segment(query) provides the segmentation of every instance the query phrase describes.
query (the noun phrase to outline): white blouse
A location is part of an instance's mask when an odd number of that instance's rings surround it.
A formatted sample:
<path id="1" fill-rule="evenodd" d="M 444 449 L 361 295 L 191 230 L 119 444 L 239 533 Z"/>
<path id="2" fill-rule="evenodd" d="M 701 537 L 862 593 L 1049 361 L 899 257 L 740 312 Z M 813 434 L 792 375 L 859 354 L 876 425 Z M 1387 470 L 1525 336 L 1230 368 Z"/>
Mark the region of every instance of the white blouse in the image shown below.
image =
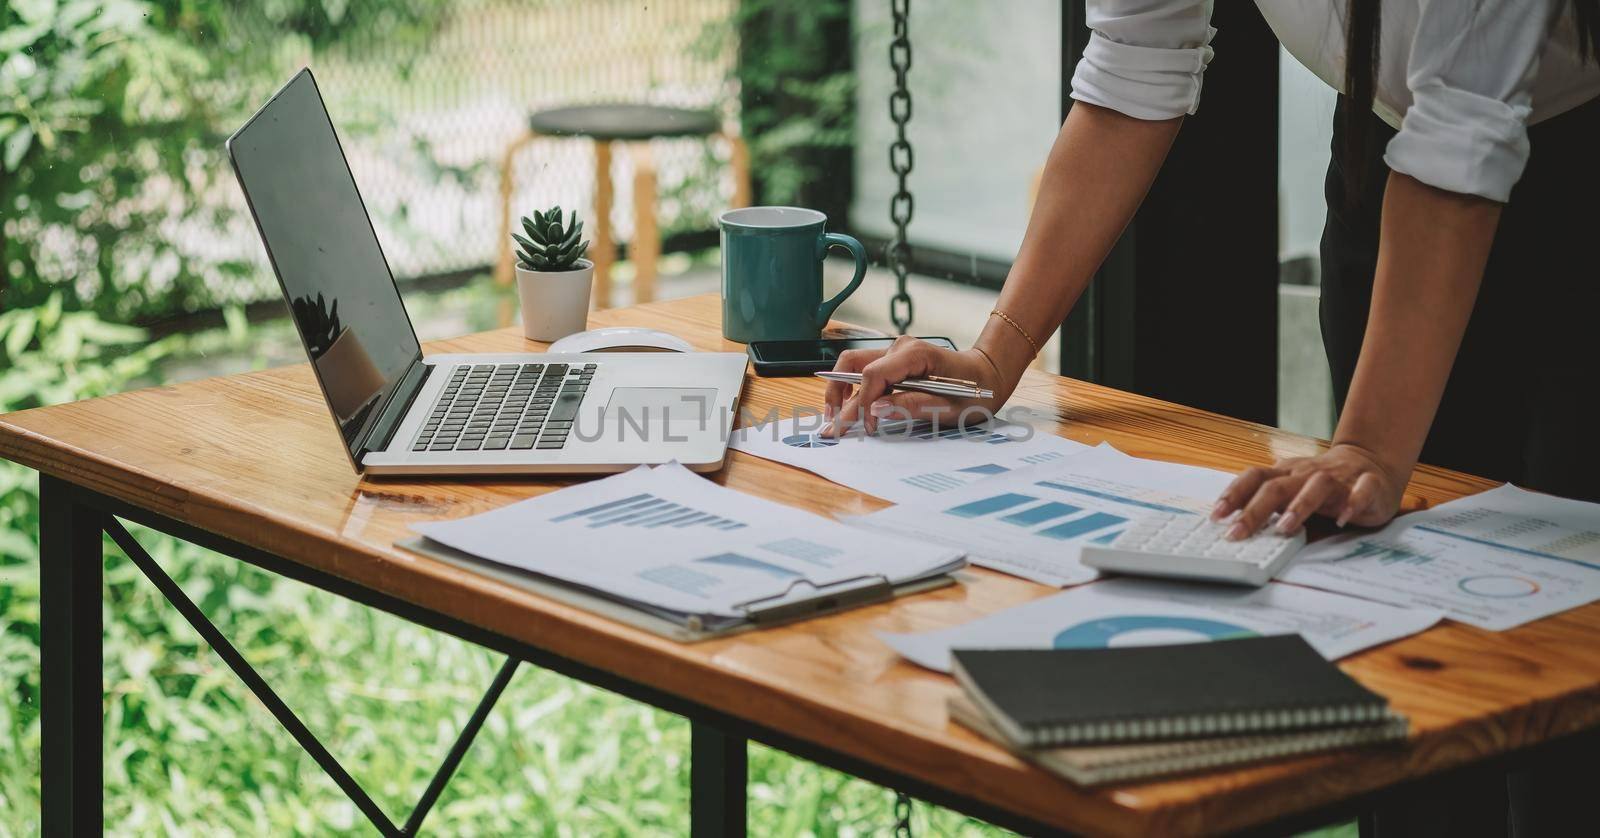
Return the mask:
<path id="1" fill-rule="evenodd" d="M 1600 63 L 1582 63 L 1568 0 L 1384 0 L 1374 111 L 1398 131 L 1383 156 L 1388 167 L 1439 188 L 1506 202 L 1529 157 L 1527 126 L 1571 109 L 1600 95 Z M 1092 34 L 1072 80 L 1072 97 L 1142 119 L 1167 119 L 1195 112 L 1199 103 L 1203 72 L 1212 55 L 1211 0 L 1087 0 L 1087 22 Z M 1257 0 L 1258 6 L 1287 51 L 1336 90 L 1343 87 L 1347 0 Z"/>

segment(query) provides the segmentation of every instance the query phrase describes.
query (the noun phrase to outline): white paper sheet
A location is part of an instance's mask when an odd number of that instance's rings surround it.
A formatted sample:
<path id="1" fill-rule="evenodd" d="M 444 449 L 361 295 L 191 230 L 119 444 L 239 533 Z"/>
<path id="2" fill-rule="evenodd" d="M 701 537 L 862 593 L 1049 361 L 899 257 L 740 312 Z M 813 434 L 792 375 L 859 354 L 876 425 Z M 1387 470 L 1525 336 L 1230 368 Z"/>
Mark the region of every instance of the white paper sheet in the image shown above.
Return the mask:
<path id="1" fill-rule="evenodd" d="M 994 475 L 1058 459 L 1069 454 L 1087 450 L 1088 446 L 1018 423 L 996 422 L 964 430 L 956 426 L 935 431 L 930 427 L 893 424 L 888 431 L 870 436 L 856 435 L 833 439 L 817 436 L 823 421 L 820 416 L 797 416 L 735 431 L 729 444 L 738 450 L 808 470 L 830 480 L 899 504 L 950 491 Z"/>
<path id="2" fill-rule="evenodd" d="M 1443 504 L 1433 509 L 1401 516 L 1379 531 L 1331 538 L 1308 546 L 1280 579 L 1391 603 L 1440 609 L 1450 618 L 1489 630 L 1503 630 L 1600 599 L 1600 505 L 1539 494 L 1508 485 Z"/>
<path id="3" fill-rule="evenodd" d="M 1221 471 L 1136 458 L 1104 445 L 1040 465 L 1008 472 L 947 493 L 846 520 L 854 526 L 928 540 L 962 549 L 972 562 L 1047 585 L 1064 586 L 1091 581 L 1099 574 L 1079 562 L 1083 544 L 1110 542 L 1134 518 L 1153 511 L 1206 514 L 1234 476 Z"/>
<path id="4" fill-rule="evenodd" d="M 813 514 L 722 487 L 673 463 L 651 469 L 647 467 L 563 489 L 468 518 L 419 524 L 412 528 L 432 540 L 488 560 L 539 573 L 626 599 L 681 613 L 739 617 L 741 604 L 809 587 L 815 588 L 875 574 L 894 584 L 960 567 L 960 551 L 896 537 L 865 533 Z"/>
<path id="5" fill-rule="evenodd" d="M 947 629 L 911 634 L 879 633 L 879 637 L 907 659 L 930 669 L 949 672 L 952 649 L 1085 648 L 1199 642 L 1234 637 L 1298 633 L 1329 660 L 1424 630 L 1441 619 L 1437 611 L 1406 609 L 1277 582 L 1255 589 L 1207 584 L 1120 578 L 1082 586 Z"/>

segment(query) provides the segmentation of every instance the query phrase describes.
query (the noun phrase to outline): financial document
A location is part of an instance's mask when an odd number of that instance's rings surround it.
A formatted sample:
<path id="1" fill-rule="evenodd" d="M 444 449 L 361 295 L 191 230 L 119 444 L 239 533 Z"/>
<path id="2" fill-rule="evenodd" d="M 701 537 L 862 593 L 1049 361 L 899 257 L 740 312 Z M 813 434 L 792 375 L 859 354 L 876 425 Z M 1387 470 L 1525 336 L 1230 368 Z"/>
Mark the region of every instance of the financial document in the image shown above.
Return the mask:
<path id="1" fill-rule="evenodd" d="M 1502 630 L 1600 599 L 1600 505 L 1555 497 L 1507 486 L 1452 501 L 1430 510 L 1400 516 L 1379 531 L 1332 538 L 1309 545 L 1280 579 L 1391 603 L 1438 609 L 1450 618 L 1489 630 Z"/>
<path id="2" fill-rule="evenodd" d="M 845 521 L 853 526 L 928 540 L 962 549 L 971 562 L 1047 585 L 1066 586 L 1091 581 L 1099 574 L 1079 561 L 1083 545 L 1111 542 L 1133 519 L 1148 513 L 1208 514 L 1217 496 L 1234 477 L 1222 471 L 1135 458 L 1104 444 L 1039 465 L 1010 471 L 964 487 Z"/>
<path id="3" fill-rule="evenodd" d="M 1441 619 L 1438 611 L 1406 609 L 1277 582 L 1253 589 L 1208 584 L 1120 578 L 1078 587 L 950 628 L 913 634 L 879 633 L 879 637 L 903 656 L 926 668 L 948 672 L 951 649 L 1093 648 L 1197 642 L 1228 638 L 1298 633 L 1324 657 L 1332 659 L 1422 631 Z"/>
<path id="4" fill-rule="evenodd" d="M 899 504 L 949 492 L 991 476 L 1052 461 L 1089 447 L 1024 424 L 996 421 L 966 428 L 894 423 L 878 434 L 829 438 L 820 436 L 821 416 L 797 416 L 735 431 L 729 444 L 737 450 L 805 469 L 832 481 Z"/>
<path id="5" fill-rule="evenodd" d="M 622 474 L 573 486 L 467 518 L 418 524 L 413 529 L 432 541 L 482 558 L 556 579 L 626 601 L 678 614 L 742 619 L 751 606 L 821 589 L 879 579 L 895 584 L 949 572 L 963 565 L 960 550 L 884 535 L 865 533 L 826 518 L 726 488 L 673 463 L 652 468 L 642 466 Z"/>

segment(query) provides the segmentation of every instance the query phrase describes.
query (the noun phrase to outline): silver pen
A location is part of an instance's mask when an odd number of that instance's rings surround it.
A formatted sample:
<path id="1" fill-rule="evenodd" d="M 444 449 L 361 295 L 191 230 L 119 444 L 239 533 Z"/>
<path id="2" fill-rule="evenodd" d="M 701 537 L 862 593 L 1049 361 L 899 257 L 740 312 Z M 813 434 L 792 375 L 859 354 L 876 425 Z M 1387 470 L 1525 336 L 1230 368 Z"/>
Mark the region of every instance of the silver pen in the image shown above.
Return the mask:
<path id="1" fill-rule="evenodd" d="M 932 376 L 926 379 L 913 379 L 890 384 L 890 389 L 921 392 L 958 398 L 983 399 L 993 398 L 994 394 L 992 390 L 981 388 L 973 381 L 937 376 Z M 816 376 L 831 381 L 836 381 L 856 385 L 861 384 L 861 373 L 822 371 L 814 373 Z"/>

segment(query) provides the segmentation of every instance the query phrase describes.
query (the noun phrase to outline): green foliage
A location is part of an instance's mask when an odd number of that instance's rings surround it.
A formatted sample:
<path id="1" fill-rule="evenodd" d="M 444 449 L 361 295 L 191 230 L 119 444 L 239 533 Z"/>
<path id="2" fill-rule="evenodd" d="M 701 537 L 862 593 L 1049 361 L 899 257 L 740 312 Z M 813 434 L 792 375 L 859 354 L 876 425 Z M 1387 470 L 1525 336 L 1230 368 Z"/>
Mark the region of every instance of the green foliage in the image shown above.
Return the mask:
<path id="1" fill-rule="evenodd" d="M 699 51 L 708 56 L 737 44 L 739 56 L 735 72 L 743 132 L 750 144 L 752 172 L 757 173 L 758 203 L 815 206 L 831 214 L 844 212 L 849 180 L 839 175 L 850 169 L 855 127 L 855 74 L 849 65 L 851 12 L 849 0 L 817 0 L 799 5 L 785 0 L 744 0 L 727 25 L 713 25 L 700 35 Z"/>
<path id="2" fill-rule="evenodd" d="M 582 239 L 583 224 L 575 210 L 570 213 L 567 224 L 563 228 L 561 207 L 555 206 L 545 212 L 535 211 L 532 218 L 525 216 L 520 221 L 526 236 L 513 232 L 513 237 L 519 246 L 518 253 L 519 265 L 527 271 L 568 271 L 580 266 L 575 265 L 586 253 L 589 242 Z"/>
<path id="3" fill-rule="evenodd" d="M 241 210 L 222 149 L 227 127 L 240 123 L 312 48 L 387 49 L 420 40 L 439 25 L 449 4 L 444 0 L 278 0 L 272 3 L 229 3 L 186 0 L 11 0 L 0 4 L 0 303 L 9 308 L 32 307 L 59 293 L 67 310 L 91 309 L 110 319 L 125 322 L 257 297 L 253 250 L 231 252 L 215 245 Z"/>
<path id="4" fill-rule="evenodd" d="M 113 393 L 149 374 L 157 361 L 172 354 L 185 340 L 177 336 L 149 343 L 144 329 L 108 323 L 91 312 L 64 312 L 61 294 L 53 294 L 42 306 L 31 309 L 10 309 L 0 315 L 0 413 Z"/>

